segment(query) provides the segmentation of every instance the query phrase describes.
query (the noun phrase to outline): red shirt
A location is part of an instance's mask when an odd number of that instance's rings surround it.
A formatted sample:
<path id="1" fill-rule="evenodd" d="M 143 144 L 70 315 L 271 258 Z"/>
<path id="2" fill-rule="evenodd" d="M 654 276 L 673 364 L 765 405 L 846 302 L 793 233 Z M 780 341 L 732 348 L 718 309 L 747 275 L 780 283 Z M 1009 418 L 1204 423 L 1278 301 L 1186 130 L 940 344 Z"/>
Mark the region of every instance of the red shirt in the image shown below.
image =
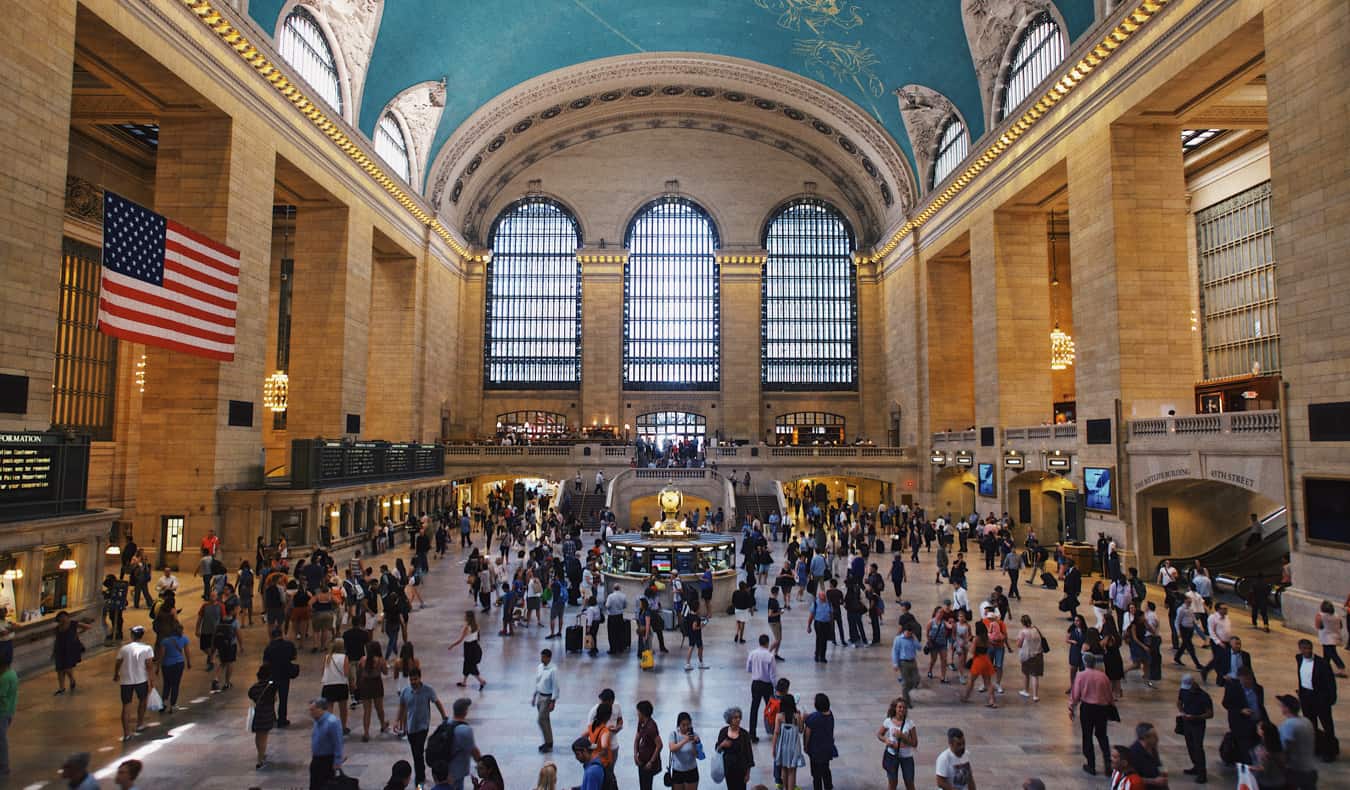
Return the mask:
<path id="1" fill-rule="evenodd" d="M 209 535 L 203 538 L 201 544 L 202 549 L 207 551 L 212 555 L 216 554 L 220 541 L 219 536 Z"/>

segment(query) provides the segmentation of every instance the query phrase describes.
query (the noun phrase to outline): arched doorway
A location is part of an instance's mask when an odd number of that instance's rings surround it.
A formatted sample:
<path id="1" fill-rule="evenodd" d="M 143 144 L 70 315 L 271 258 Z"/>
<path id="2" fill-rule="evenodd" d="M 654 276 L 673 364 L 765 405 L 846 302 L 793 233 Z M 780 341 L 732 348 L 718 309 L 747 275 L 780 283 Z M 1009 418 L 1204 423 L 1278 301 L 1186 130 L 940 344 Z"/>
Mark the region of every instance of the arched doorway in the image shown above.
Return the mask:
<path id="1" fill-rule="evenodd" d="M 959 518 L 972 512 L 976 507 L 976 490 L 977 478 L 970 468 L 962 466 L 944 468 L 936 474 L 933 514 Z"/>
<path id="2" fill-rule="evenodd" d="M 1018 526 L 1035 530 L 1038 540 L 1043 544 L 1074 539 L 1077 535 L 1076 485 L 1066 477 L 1041 470 L 1026 470 L 1012 477 L 1006 482 L 1009 515 Z"/>
<path id="3" fill-rule="evenodd" d="M 1254 514 L 1260 522 L 1283 505 L 1253 491 L 1225 482 L 1194 478 L 1181 478 L 1163 481 L 1140 490 L 1136 495 L 1137 552 L 1140 556 L 1140 567 L 1151 567 L 1163 559 L 1195 557 L 1219 548 L 1248 573 L 1279 574 L 1281 555 L 1288 552 L 1288 544 L 1246 547 L 1245 536 L 1250 534 L 1250 519 Z M 1216 560 L 1207 563 L 1212 566 L 1224 564 Z M 1252 554 L 1245 558 L 1240 556 L 1245 550 Z"/>

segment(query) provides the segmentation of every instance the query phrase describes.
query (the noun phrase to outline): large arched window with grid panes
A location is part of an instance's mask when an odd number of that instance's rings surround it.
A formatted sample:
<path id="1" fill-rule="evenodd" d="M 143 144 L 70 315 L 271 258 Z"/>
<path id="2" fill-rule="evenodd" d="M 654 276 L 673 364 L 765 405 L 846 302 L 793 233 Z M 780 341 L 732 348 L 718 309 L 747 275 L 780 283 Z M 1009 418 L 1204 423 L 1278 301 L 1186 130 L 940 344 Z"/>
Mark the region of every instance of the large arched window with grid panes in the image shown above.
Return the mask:
<path id="1" fill-rule="evenodd" d="M 328 104 L 341 115 L 343 108 L 339 74 L 333 50 L 321 27 L 309 11 L 302 6 L 296 6 L 285 19 L 278 36 L 278 49 L 280 54 L 317 93 Z"/>
<path id="2" fill-rule="evenodd" d="M 715 255 L 719 242 L 718 232 L 708 213 L 691 200 L 672 196 L 654 200 L 640 209 L 628 226 L 624 244 L 629 253 L 624 272 L 623 338 L 624 342 L 623 387 L 641 390 L 683 389 L 716 390 L 720 380 L 720 299 L 719 268 Z"/>
<path id="3" fill-rule="evenodd" d="M 826 202 L 815 199 L 799 199 L 784 206 L 771 217 L 764 232 L 764 246 L 768 253 L 762 273 L 762 325 L 761 329 L 762 387 L 767 390 L 856 390 L 858 366 L 856 266 L 852 256 L 855 241 L 850 226 L 839 211 Z"/>
<path id="4" fill-rule="evenodd" d="M 999 115 L 1000 120 L 1011 115 L 1063 61 L 1066 49 L 1065 37 L 1060 27 L 1048 12 L 1043 12 L 1030 20 L 1022 31 L 1007 70 Z"/>
<path id="5" fill-rule="evenodd" d="M 948 176 L 967 155 L 969 148 L 969 136 L 965 126 L 959 117 L 952 115 L 946 121 L 939 139 L 934 159 L 933 174 L 930 188 L 935 186 Z"/>
<path id="6" fill-rule="evenodd" d="M 558 202 L 544 197 L 527 197 L 506 207 L 493 224 L 489 238 L 492 254 L 486 268 L 484 359 L 484 386 L 488 389 L 576 389 L 581 377 L 581 271 L 576 252 L 581 243 L 580 227 L 573 215 Z"/>
<path id="7" fill-rule="evenodd" d="M 375 130 L 375 148 L 378 155 L 401 177 L 406 181 L 411 181 L 411 171 L 407 140 L 401 125 L 392 113 L 385 112 Z"/>

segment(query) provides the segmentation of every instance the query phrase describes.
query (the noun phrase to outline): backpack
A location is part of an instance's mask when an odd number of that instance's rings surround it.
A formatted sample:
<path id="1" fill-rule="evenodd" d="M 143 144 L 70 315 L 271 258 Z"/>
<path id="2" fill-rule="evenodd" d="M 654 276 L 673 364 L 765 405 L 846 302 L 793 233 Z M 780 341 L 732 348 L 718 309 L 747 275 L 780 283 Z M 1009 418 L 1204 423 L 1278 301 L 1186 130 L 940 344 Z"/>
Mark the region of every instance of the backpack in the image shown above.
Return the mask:
<path id="1" fill-rule="evenodd" d="M 769 731 L 773 730 L 776 718 L 780 710 L 781 702 L 777 694 L 773 694 L 765 704 L 764 714 L 765 726 Z"/>
<path id="2" fill-rule="evenodd" d="M 234 643 L 235 637 L 235 625 L 234 621 L 226 621 L 222 620 L 215 628 L 212 639 L 214 648 L 219 651 L 227 649 Z"/>
<path id="3" fill-rule="evenodd" d="M 1136 602 L 1142 601 L 1146 598 L 1147 590 L 1143 581 L 1137 578 L 1130 582 L 1131 590 L 1132 595 Z"/>
<path id="4" fill-rule="evenodd" d="M 454 758 L 454 730 L 459 726 L 464 725 L 464 722 L 453 720 L 439 724 L 427 739 L 425 747 L 425 759 L 429 765 L 440 764 L 449 764 Z"/>

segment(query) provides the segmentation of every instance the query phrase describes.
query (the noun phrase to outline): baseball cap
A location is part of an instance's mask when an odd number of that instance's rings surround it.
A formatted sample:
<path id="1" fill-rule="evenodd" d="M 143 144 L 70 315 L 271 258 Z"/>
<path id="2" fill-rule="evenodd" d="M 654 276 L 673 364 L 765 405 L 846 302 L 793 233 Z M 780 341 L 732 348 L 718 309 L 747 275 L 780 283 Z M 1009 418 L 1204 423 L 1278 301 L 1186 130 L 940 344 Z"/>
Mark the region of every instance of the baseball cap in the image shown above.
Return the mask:
<path id="1" fill-rule="evenodd" d="M 145 628 L 140 625 L 134 625 L 130 630 L 131 634 L 135 636 L 142 636 L 145 632 Z"/>

